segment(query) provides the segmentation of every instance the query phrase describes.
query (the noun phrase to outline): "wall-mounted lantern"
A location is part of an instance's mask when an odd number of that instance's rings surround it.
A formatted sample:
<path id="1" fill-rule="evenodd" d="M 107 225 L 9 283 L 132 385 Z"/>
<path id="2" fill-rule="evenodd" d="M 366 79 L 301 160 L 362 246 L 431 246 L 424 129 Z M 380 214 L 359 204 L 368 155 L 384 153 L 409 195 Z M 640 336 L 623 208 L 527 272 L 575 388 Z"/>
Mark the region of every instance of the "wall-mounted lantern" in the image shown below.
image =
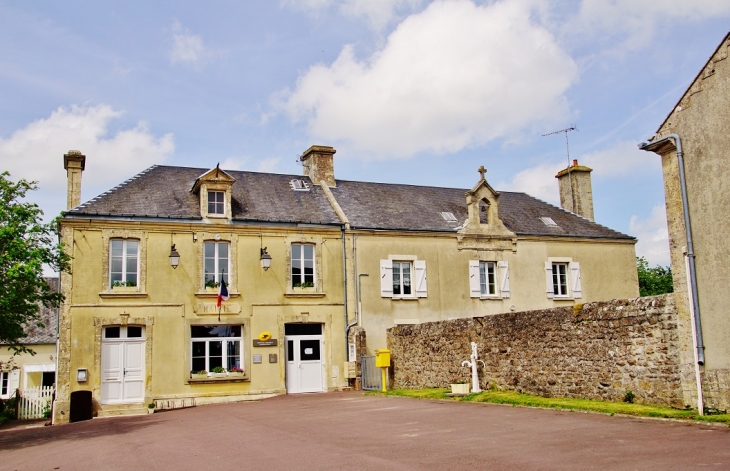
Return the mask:
<path id="1" fill-rule="evenodd" d="M 175 244 L 172 244 L 171 248 L 171 252 L 169 256 L 170 262 L 171 267 L 174 269 L 178 268 L 180 256 L 178 252 L 176 251 Z"/>
<path id="2" fill-rule="evenodd" d="M 267 247 L 263 247 L 262 249 L 261 247 L 261 254 L 260 259 L 261 263 L 261 267 L 266 271 L 268 270 L 271 264 L 272 257 L 267 253 Z"/>

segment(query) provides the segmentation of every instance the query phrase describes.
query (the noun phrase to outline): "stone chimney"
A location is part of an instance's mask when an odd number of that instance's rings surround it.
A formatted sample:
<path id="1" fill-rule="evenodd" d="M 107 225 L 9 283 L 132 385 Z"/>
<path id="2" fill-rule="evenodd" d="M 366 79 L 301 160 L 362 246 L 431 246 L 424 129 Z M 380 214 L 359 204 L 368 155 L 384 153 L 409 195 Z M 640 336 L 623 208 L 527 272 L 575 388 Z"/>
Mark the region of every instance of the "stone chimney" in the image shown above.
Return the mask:
<path id="1" fill-rule="evenodd" d="M 81 200 L 81 179 L 82 173 L 85 168 L 85 162 L 86 156 L 77 150 L 69 150 L 68 153 L 64 154 L 64 167 L 67 171 L 67 209 L 69 210 L 79 205 Z"/>
<path id="2" fill-rule="evenodd" d="M 336 151 L 333 147 L 325 146 L 318 146 L 314 145 L 305 151 L 300 158 L 303 164 L 303 174 L 309 177 L 314 184 L 318 184 L 323 180 L 328 187 L 336 187 L 333 162 L 333 157 Z"/>
<path id="3" fill-rule="evenodd" d="M 592 221 L 594 220 L 594 215 L 591 180 L 590 173 L 592 169 L 588 167 L 578 165 L 578 160 L 573 160 L 573 164 L 567 168 L 560 171 L 556 176 L 559 182 L 559 187 L 561 207 L 566 210 L 570 211 Z"/>

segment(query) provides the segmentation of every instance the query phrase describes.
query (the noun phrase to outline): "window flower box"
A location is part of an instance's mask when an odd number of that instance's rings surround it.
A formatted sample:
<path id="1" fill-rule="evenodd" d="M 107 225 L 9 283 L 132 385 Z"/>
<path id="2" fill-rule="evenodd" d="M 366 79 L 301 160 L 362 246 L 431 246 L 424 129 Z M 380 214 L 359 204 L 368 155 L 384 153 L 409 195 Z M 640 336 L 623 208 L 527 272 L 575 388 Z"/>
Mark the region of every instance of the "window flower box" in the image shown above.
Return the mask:
<path id="1" fill-rule="evenodd" d="M 194 379 L 207 379 L 208 375 L 207 371 L 202 370 L 204 371 L 195 371 L 191 372 L 191 378 Z"/>
<path id="2" fill-rule="evenodd" d="M 232 379 L 237 378 L 243 378 L 245 373 L 242 371 L 238 371 L 234 372 L 228 372 L 228 377 Z"/>
<path id="3" fill-rule="evenodd" d="M 451 389 L 451 393 L 455 395 L 468 395 L 470 392 L 470 385 L 467 383 L 451 383 L 450 385 Z"/>
<path id="4" fill-rule="evenodd" d="M 131 293 L 139 291 L 137 286 L 126 286 L 116 285 L 112 287 L 112 291 L 116 293 Z"/>

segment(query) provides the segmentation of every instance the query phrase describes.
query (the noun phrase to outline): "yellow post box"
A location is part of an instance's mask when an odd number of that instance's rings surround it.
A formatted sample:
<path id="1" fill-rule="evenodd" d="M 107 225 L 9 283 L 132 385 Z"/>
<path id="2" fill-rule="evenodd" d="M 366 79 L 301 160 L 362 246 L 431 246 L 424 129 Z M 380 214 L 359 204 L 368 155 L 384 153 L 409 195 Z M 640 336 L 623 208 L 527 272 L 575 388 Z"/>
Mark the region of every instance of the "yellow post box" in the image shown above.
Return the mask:
<path id="1" fill-rule="evenodd" d="M 390 350 L 386 349 L 381 350 L 375 350 L 376 358 L 376 367 L 381 368 L 381 377 L 382 387 L 381 391 L 386 393 L 387 387 L 387 370 L 390 366 Z"/>
<path id="2" fill-rule="evenodd" d="M 376 367 L 381 368 L 386 368 L 390 366 L 390 350 L 386 349 L 381 350 L 375 350 L 376 358 Z"/>

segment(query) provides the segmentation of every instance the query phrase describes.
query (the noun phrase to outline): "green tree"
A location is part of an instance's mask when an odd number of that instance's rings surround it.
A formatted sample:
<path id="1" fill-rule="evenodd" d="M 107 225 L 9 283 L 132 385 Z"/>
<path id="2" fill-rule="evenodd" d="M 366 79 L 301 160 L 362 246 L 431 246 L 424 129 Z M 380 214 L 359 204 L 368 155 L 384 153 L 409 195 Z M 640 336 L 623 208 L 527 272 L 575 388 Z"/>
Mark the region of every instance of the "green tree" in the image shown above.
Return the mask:
<path id="1" fill-rule="evenodd" d="M 647 260 L 643 257 L 636 257 L 640 296 L 651 296 L 673 292 L 673 279 L 671 267 L 666 267 L 658 266 L 650 268 Z"/>
<path id="2" fill-rule="evenodd" d="M 43 211 L 35 204 L 24 201 L 26 192 L 38 189 L 35 182 L 31 182 L 21 179 L 16 183 L 10 180 L 9 172 L 1 172 L 0 177 L 0 343 L 10 346 L 16 353 L 26 352 L 35 353 L 18 343 L 25 336 L 24 327 L 34 325 L 43 326 L 39 316 L 40 304 L 50 308 L 58 308 L 64 297 L 59 293 L 53 291 L 43 278 L 43 268 L 45 263 L 58 272 L 69 270 L 69 257 L 63 250 L 62 244 L 58 243 L 58 221 L 47 223 L 42 222 Z"/>

